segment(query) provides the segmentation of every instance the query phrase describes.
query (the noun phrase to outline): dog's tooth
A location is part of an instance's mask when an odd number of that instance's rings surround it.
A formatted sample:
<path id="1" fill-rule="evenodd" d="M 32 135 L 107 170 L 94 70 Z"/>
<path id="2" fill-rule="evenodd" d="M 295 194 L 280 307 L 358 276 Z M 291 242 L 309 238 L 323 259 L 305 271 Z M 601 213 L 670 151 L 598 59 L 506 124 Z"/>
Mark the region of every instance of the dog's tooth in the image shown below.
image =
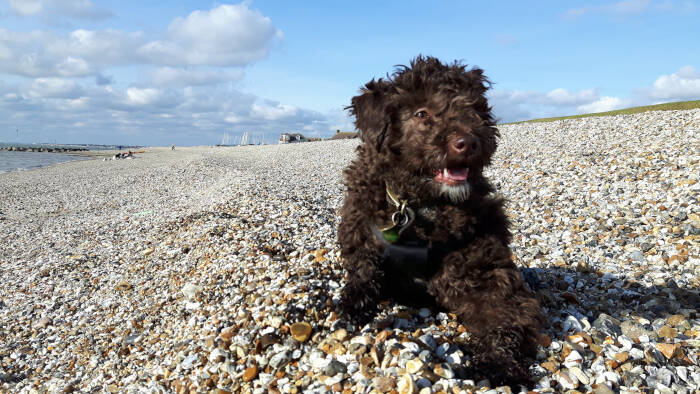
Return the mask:
<path id="1" fill-rule="evenodd" d="M 444 168 L 443 171 L 443 175 L 445 178 L 449 178 L 449 172 L 447 168 Z"/>

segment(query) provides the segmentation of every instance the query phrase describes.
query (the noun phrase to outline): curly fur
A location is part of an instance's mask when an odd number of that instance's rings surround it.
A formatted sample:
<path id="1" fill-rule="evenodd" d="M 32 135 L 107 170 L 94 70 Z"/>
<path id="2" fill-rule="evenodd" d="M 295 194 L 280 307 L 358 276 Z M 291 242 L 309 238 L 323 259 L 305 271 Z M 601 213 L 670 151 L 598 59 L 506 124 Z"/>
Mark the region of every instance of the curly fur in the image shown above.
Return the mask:
<path id="1" fill-rule="evenodd" d="M 498 383 L 509 384 L 528 381 L 524 361 L 535 353 L 538 333 L 543 323 L 543 317 L 537 300 L 524 284 L 521 274 L 512 261 L 509 246 L 511 238 L 502 200 L 492 195 L 493 187 L 483 175 L 483 168 L 489 164 L 497 146 L 498 132 L 485 96 L 489 83 L 479 68 L 468 69 L 460 63 L 443 64 L 437 58 L 418 56 L 407 66 L 401 66 L 387 79 L 370 80 L 348 108 L 355 117 L 362 142 L 357 150 L 357 157 L 344 172 L 347 189 L 338 232 L 346 278 L 341 300 L 342 311 L 356 322 L 363 323 L 373 318 L 380 300 L 387 297 L 410 304 L 433 303 L 454 313 L 473 334 L 473 362 L 477 369 Z M 416 210 L 415 222 L 401 234 L 401 241 L 429 247 L 428 265 L 418 270 L 387 264 L 382 257 L 386 245 L 372 231 L 373 226 L 388 222 L 395 208 L 386 201 L 386 186 Z M 438 181 L 438 173 L 445 168 L 467 169 L 467 181 L 456 185 Z"/>

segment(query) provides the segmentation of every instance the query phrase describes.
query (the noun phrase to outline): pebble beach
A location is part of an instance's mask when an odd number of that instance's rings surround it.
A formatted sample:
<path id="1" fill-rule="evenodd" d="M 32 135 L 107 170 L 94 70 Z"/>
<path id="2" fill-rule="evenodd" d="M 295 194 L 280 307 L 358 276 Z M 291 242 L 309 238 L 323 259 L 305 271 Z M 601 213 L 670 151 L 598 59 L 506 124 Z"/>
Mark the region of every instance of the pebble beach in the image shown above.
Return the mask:
<path id="1" fill-rule="evenodd" d="M 23 393 L 85 392 L 136 393 L 301 393 L 352 392 L 451 393 L 569 392 L 574 393 L 696 393 L 700 391 L 700 110 L 653 112 L 500 126 L 501 143 L 487 174 L 507 201 L 514 235 L 512 246 L 514 260 L 537 280 L 537 292 L 548 320 L 537 357 L 530 368 L 534 384 L 524 388 L 493 387 L 488 380 L 470 375 L 469 325 L 440 310 L 414 309 L 386 301 L 374 322 L 362 327 L 350 325 L 335 311 L 343 281 L 336 231 L 343 197 L 342 170 L 353 159 L 358 139 L 264 146 L 152 148 L 130 160 L 85 160 L 19 172 L 0 173 L 0 392 Z"/>

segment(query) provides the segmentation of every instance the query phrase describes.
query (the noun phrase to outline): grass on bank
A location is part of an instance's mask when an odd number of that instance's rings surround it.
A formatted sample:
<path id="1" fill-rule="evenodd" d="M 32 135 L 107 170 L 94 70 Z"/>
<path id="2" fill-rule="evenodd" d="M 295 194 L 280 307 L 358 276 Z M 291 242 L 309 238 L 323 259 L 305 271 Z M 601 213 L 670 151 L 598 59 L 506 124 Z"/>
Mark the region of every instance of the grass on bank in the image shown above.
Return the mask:
<path id="1" fill-rule="evenodd" d="M 686 110 L 700 108 L 700 100 L 692 101 L 674 102 L 645 106 L 633 107 L 625 109 L 603 112 L 566 116 L 534 119 L 516 122 L 504 123 L 502 124 L 515 124 L 541 122 L 549 122 L 558 120 L 590 117 L 609 116 L 641 113 L 651 111 Z M 336 134 L 329 138 L 331 140 L 338 139 L 357 138 L 358 132 L 344 132 L 337 129 Z"/>
<path id="2" fill-rule="evenodd" d="M 618 115 L 633 114 L 651 111 L 685 110 L 700 108 L 700 100 L 689 101 L 666 103 L 654 105 L 634 107 L 625 109 L 604 112 L 574 115 L 560 117 L 542 118 L 516 122 L 506 123 L 507 124 L 516 124 L 532 122 L 547 122 L 566 119 L 572 119 L 588 117 L 611 116 Z"/>
<path id="3" fill-rule="evenodd" d="M 359 135 L 358 134 L 357 132 L 347 132 L 337 131 L 333 136 L 328 139 L 334 140 L 339 139 L 350 139 L 355 138 Z"/>

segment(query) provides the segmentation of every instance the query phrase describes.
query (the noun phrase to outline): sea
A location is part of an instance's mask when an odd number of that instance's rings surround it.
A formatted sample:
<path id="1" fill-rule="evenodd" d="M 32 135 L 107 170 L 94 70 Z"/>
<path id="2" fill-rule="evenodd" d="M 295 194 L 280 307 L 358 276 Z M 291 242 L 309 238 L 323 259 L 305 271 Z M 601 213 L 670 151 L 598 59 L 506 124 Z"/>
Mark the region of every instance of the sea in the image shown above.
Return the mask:
<path id="1" fill-rule="evenodd" d="M 61 153 L 37 152 L 20 152 L 0 150 L 0 173 L 15 171 L 20 171 L 49 166 L 60 163 L 87 159 L 86 157 Z M 114 146 L 92 145 L 88 146 L 78 145 L 62 145 L 40 144 L 1 143 L 0 143 L 0 148 L 12 146 L 19 147 L 35 147 L 54 148 L 58 147 L 67 148 L 73 148 L 77 147 L 90 149 L 91 150 L 114 149 Z"/>

